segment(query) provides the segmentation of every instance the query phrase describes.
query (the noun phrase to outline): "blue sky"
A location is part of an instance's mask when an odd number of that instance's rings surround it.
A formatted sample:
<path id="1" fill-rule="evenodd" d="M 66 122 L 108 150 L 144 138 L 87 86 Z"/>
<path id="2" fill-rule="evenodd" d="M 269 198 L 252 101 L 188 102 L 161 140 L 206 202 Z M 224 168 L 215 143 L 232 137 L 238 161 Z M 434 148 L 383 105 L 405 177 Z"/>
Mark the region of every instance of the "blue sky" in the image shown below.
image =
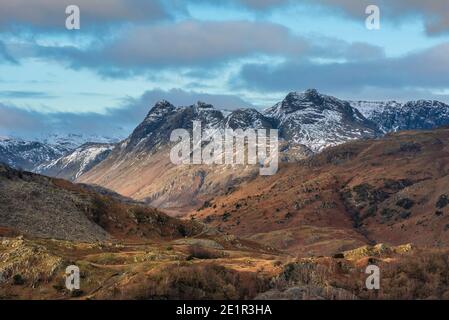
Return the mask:
<path id="1" fill-rule="evenodd" d="M 125 135 L 141 120 L 157 100 L 166 99 L 177 105 L 186 105 L 202 100 L 226 108 L 250 107 L 265 108 L 281 100 L 289 91 L 301 91 L 311 87 L 344 99 L 395 100 L 434 99 L 449 102 L 449 2 L 441 0 L 304 0 L 300 1 L 278 0 L 233 0 L 223 1 L 201 0 L 16 0 L 12 2 L 0 2 L 0 135 L 34 136 L 47 132 L 83 132 Z M 378 4 L 381 14 L 381 30 L 368 30 L 365 26 L 365 7 L 370 4 Z M 81 12 L 81 30 L 65 29 L 65 7 L 70 4 L 78 5 Z"/>

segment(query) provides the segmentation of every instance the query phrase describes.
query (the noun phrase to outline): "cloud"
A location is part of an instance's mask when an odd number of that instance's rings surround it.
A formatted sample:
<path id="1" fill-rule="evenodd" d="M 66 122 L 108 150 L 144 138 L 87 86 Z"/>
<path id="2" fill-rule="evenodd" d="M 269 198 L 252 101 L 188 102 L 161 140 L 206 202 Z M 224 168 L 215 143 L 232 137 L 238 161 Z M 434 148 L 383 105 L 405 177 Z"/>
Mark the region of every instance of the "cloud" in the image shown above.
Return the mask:
<path id="1" fill-rule="evenodd" d="M 4 43 L 0 41 L 0 63 L 2 62 L 6 62 L 12 64 L 18 65 L 19 63 L 9 52 L 7 48 Z"/>
<path id="2" fill-rule="evenodd" d="M 225 6 L 233 5 L 234 6 L 242 6 L 252 10 L 259 11 L 263 11 L 282 6 L 286 4 L 295 2 L 291 0 L 229 0 L 225 2 L 224 1 L 208 0 L 190 0 L 190 2 L 199 3 L 205 3 L 210 5 Z"/>
<path id="3" fill-rule="evenodd" d="M 70 67 L 77 69 L 84 67 L 98 69 L 105 75 L 122 77 L 134 72 L 139 73 L 143 68 L 186 67 L 204 66 L 223 63 L 232 59 L 251 56 L 259 54 L 274 55 L 299 55 L 307 49 L 308 44 L 303 38 L 291 35 L 287 28 L 277 24 L 262 22 L 234 21 L 214 22 L 185 21 L 176 24 L 151 26 L 138 26 L 129 29 L 117 37 L 110 41 L 96 43 L 85 50 L 70 46 L 62 47 L 38 47 L 38 54 L 42 57 L 68 61 Z"/>
<path id="4" fill-rule="evenodd" d="M 379 6 L 381 11 L 381 15 L 389 19 L 404 19 L 408 18 L 413 19 L 417 16 L 421 16 L 424 21 L 427 33 L 431 35 L 449 32 L 449 1 L 443 0 L 393 0 L 379 0 L 375 1 L 369 0 L 309 0 L 315 4 L 320 4 L 329 7 L 338 9 L 353 17 L 360 19 L 366 17 L 365 10 L 367 6 L 373 4 Z"/>
<path id="5" fill-rule="evenodd" d="M 275 7 L 276 7 L 292 2 L 288 0 L 240 0 L 241 3 L 247 7 L 259 10 Z"/>
<path id="6" fill-rule="evenodd" d="M 0 98 L 7 98 L 24 99 L 45 98 L 55 98 L 55 96 L 50 95 L 44 92 L 28 91 L 0 91 Z"/>
<path id="7" fill-rule="evenodd" d="M 415 19 L 417 15 L 422 18 L 425 24 L 427 33 L 431 35 L 449 32 L 449 1 L 445 0 L 378 0 L 374 1 L 370 0 L 305 0 L 301 1 L 289 0 L 233 0 L 225 2 L 228 4 L 237 5 L 247 8 L 256 12 L 268 12 L 273 9 L 285 7 L 289 5 L 298 5 L 311 4 L 337 10 L 361 21 L 367 17 L 365 11 L 368 5 L 376 5 L 380 7 L 382 16 L 397 22 L 406 18 Z M 200 1 L 213 5 L 224 5 L 218 1 L 206 0 L 195 0 L 195 2 Z"/>
<path id="8" fill-rule="evenodd" d="M 212 69 L 216 70 L 230 62 L 245 58 L 256 58 L 260 56 L 285 58 L 294 59 L 298 61 L 304 60 L 308 57 L 325 58 L 337 58 L 357 60 L 363 60 L 384 57 L 384 51 L 380 47 L 364 43 L 350 43 L 340 40 L 323 37 L 307 38 L 292 34 L 289 29 L 278 24 L 265 22 L 231 21 L 213 22 L 185 21 L 179 23 L 161 26 L 140 26 L 132 28 L 110 41 L 96 43 L 86 49 L 67 46 L 63 47 L 37 46 L 34 51 L 42 58 L 56 60 L 75 70 L 83 68 L 87 68 L 95 70 L 103 76 L 113 78 L 123 78 L 138 74 L 146 74 L 150 71 L 155 71 L 163 69 L 179 70 L 179 68 L 189 68 L 194 73 L 203 72 L 207 73 Z"/>
<path id="9" fill-rule="evenodd" d="M 163 100 L 167 100 L 176 106 L 186 106 L 191 105 L 199 101 L 210 103 L 219 109 L 226 109 L 228 110 L 249 107 L 254 107 L 251 103 L 238 96 L 229 94 L 211 94 L 193 91 L 187 91 L 179 89 L 172 89 L 167 91 L 159 89 L 147 91 L 137 100 L 133 99 L 128 99 L 128 105 L 132 105 L 134 109 L 135 107 L 145 110 L 150 106 L 154 105 L 158 101 Z"/>
<path id="10" fill-rule="evenodd" d="M 339 90 L 344 91 L 359 91 L 369 87 L 373 88 L 396 89 L 412 88 L 432 90 L 443 89 L 448 89 L 449 79 L 449 42 L 426 50 L 398 58 L 383 58 L 368 60 L 351 61 L 340 63 L 330 63 L 298 62 L 292 60 L 276 65 L 248 64 L 243 67 L 239 75 L 231 81 L 233 86 L 259 90 L 280 91 L 291 90 L 295 88 L 303 88 L 314 87 L 329 91 Z"/>
<path id="11" fill-rule="evenodd" d="M 149 22 L 168 18 L 169 14 L 164 6 L 162 1 L 156 0 L 98 0 L 94 1 L 90 0 L 18 0 L 10 1 L 2 0 L 0 6 L 0 30 L 13 30 L 19 27 L 24 27 L 51 30 L 59 30 L 66 33 L 65 24 L 67 16 L 65 12 L 66 7 L 70 5 L 76 5 L 80 8 L 81 16 L 81 28 L 92 26 L 103 26 L 117 23 L 142 22 Z"/>
<path id="12" fill-rule="evenodd" d="M 252 107 L 252 105 L 239 97 L 231 95 L 209 94 L 199 92 L 176 89 L 168 90 L 155 89 L 147 91 L 138 98 L 126 97 L 119 106 L 108 108 L 105 113 L 69 113 L 65 112 L 55 113 L 43 113 L 31 110 L 22 109 L 15 106 L 0 103 L 0 134 L 31 138 L 51 133 L 73 133 L 94 134 L 126 137 L 144 118 L 157 101 L 165 99 L 177 106 L 191 105 L 198 101 L 203 101 L 221 108 L 232 109 L 244 107 Z"/>

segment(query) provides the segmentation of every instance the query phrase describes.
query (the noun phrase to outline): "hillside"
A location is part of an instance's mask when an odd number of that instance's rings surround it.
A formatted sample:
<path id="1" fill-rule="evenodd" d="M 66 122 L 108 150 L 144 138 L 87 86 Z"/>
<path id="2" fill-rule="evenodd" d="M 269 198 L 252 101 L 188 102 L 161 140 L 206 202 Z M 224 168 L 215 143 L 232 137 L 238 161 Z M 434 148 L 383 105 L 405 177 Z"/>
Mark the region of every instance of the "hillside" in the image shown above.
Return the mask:
<path id="1" fill-rule="evenodd" d="M 449 129 L 441 129 L 433 131 L 405 132 L 388 135 L 380 140 L 364 140 L 347 143 L 327 150 L 297 164 L 285 164 L 274 177 L 258 177 L 229 194 L 219 197 L 197 212 L 192 212 L 191 216 L 223 231 L 265 243 L 296 254 L 329 254 L 366 244 L 382 242 L 395 245 L 407 243 L 430 247 L 449 247 L 449 236 Z"/>
<path id="2" fill-rule="evenodd" d="M 130 201 L 124 201 L 120 196 L 115 196 L 111 193 L 98 193 L 92 188 L 74 184 L 60 179 L 49 178 L 31 173 L 15 170 L 0 164 L 0 225 L 7 233 L 24 234 L 32 237 L 47 238 L 88 242 L 120 239 L 130 241 L 167 238 L 172 239 L 195 234 L 202 231 L 202 226 L 189 222 L 183 222 L 169 217 L 162 213 L 138 203 Z"/>

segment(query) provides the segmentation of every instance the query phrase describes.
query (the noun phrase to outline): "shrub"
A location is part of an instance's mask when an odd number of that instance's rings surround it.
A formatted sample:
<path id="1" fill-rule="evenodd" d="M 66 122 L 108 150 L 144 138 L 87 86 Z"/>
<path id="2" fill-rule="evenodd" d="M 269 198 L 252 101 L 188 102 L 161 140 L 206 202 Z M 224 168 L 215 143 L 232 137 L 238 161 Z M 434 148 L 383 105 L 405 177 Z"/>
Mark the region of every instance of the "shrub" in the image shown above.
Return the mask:
<path id="1" fill-rule="evenodd" d="M 13 276 L 13 284 L 16 285 L 22 285 L 26 282 L 25 281 L 21 275 L 19 274 L 17 274 Z"/>
<path id="2" fill-rule="evenodd" d="M 268 288 L 268 280 L 259 276 L 255 273 L 247 272 L 240 272 L 213 264 L 200 264 L 178 265 L 173 264 L 156 270 L 146 277 L 142 275 L 134 280 L 132 284 L 129 284 L 120 292 L 119 297 L 130 299 L 151 299 L 155 300 L 166 299 L 174 300 L 178 299 L 183 300 L 187 299 L 192 300 L 204 300 L 251 299 Z"/>
<path id="3" fill-rule="evenodd" d="M 189 255 L 186 260 L 191 260 L 195 258 L 198 259 L 216 259 L 224 257 L 224 254 L 220 252 L 202 247 L 198 245 L 194 245 L 189 247 Z"/>

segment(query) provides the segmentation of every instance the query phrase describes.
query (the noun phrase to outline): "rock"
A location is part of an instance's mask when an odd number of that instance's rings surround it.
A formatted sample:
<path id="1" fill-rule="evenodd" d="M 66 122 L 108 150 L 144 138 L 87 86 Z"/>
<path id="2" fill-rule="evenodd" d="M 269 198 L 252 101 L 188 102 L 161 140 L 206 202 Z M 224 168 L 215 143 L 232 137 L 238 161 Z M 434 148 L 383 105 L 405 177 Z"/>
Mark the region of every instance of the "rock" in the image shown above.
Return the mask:
<path id="1" fill-rule="evenodd" d="M 449 203 L 449 199 L 447 195 L 445 194 L 444 194 L 440 196 L 436 204 L 436 208 L 441 209 L 445 208 Z"/>
<path id="2" fill-rule="evenodd" d="M 408 198 L 405 198 L 400 200 L 395 204 L 398 206 L 403 208 L 407 210 L 412 208 L 415 204 L 416 203 L 412 200 Z"/>

